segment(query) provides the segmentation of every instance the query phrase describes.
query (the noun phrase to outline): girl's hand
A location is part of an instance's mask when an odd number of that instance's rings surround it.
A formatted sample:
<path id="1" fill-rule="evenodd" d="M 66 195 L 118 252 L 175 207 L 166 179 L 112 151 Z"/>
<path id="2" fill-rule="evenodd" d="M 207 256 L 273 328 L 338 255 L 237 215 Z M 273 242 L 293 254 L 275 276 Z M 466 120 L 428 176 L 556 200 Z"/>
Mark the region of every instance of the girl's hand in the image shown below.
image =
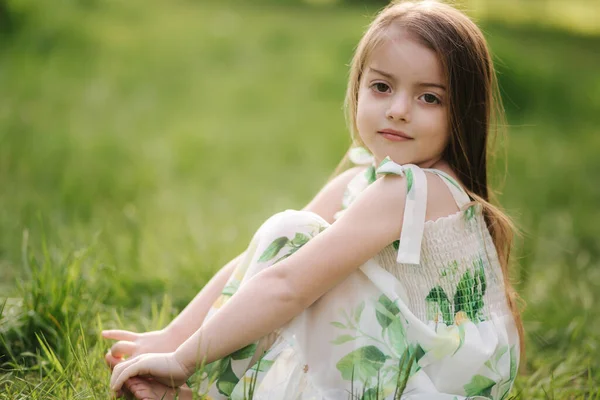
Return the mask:
<path id="1" fill-rule="evenodd" d="M 124 357 L 135 357 L 142 354 L 151 353 L 166 353 L 176 350 L 164 330 L 141 333 L 137 333 L 124 330 L 103 330 L 102 336 L 108 339 L 117 340 L 117 343 L 113 344 L 107 353 L 105 357 L 106 362 L 111 369 L 116 365 L 124 361 Z"/>
<path id="2" fill-rule="evenodd" d="M 176 358 L 174 353 L 161 353 L 145 354 L 122 362 L 115 366 L 113 370 L 110 383 L 110 387 L 113 392 L 119 392 L 126 381 L 130 378 L 138 376 L 143 377 L 151 377 L 156 381 L 171 387 L 178 387 L 184 384 L 191 374 Z"/>

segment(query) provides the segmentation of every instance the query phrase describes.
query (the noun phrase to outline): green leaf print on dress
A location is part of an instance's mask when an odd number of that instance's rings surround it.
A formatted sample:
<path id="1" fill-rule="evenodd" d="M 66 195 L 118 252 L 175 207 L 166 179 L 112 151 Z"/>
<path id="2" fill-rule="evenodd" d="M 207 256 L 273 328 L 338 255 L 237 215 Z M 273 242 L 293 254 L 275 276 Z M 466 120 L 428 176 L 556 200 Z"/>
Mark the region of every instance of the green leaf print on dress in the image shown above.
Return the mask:
<path id="1" fill-rule="evenodd" d="M 222 294 L 231 297 L 239 288 L 241 282 L 239 280 L 235 279 L 228 282 L 228 283 L 224 288 L 222 291 Z"/>
<path id="2" fill-rule="evenodd" d="M 315 226 L 314 232 L 308 235 L 300 232 L 296 232 L 294 238 L 290 240 L 288 237 L 283 236 L 276 239 L 266 248 L 258 260 L 258 262 L 266 262 L 270 261 L 277 256 L 284 247 L 288 247 L 289 249 L 283 256 L 273 262 L 273 264 L 278 262 L 292 255 L 303 246 L 312 238 L 317 234 L 323 231 L 326 227 L 322 226 Z"/>
<path id="3" fill-rule="evenodd" d="M 391 322 L 386 331 L 389 342 L 392 349 L 396 357 L 401 357 L 407 347 L 406 333 L 403 325 L 401 321 L 397 318 Z"/>
<path id="4" fill-rule="evenodd" d="M 217 387 L 220 393 L 227 396 L 230 396 L 233 390 L 239 379 L 235 374 L 231 366 L 231 357 L 227 357 L 222 360 L 222 367 L 221 372 L 217 381 Z"/>
<path id="5" fill-rule="evenodd" d="M 451 325 L 454 321 L 453 313 L 451 309 L 452 306 L 445 292 L 440 286 L 435 286 L 437 287 L 432 288 L 428 295 L 426 296 L 425 300 L 428 306 L 428 318 L 430 317 L 437 322 L 437 317 L 441 312 L 445 325 Z M 437 308 L 433 307 L 437 304 Z"/>
<path id="6" fill-rule="evenodd" d="M 201 387 L 211 392 L 213 391 L 229 397 L 240 380 L 235 371 L 239 370 L 240 366 L 250 362 L 256 351 L 257 347 L 257 342 L 248 345 L 213 363 L 201 367 L 188 381 L 189 386 Z M 234 295 L 238 290 L 251 262 L 255 259 L 259 241 L 254 237 L 250 243 L 245 253 L 226 284 L 221 294 L 214 303 L 210 312 L 214 313 Z M 274 258 L 285 245 L 292 242 L 294 247 L 302 247 L 311 237 L 298 232 L 291 241 L 286 237 L 281 237 L 274 240 L 263 253 L 261 258 Z M 261 360 L 261 364 L 255 364 L 250 370 L 256 372 L 265 372 L 272 364 L 273 360 Z M 319 233 L 320 227 L 315 226 L 313 230 Z"/>
<path id="7" fill-rule="evenodd" d="M 343 379 L 362 385 L 362 389 L 356 398 L 369 398 L 369 394 L 378 393 L 381 398 L 393 394 L 397 387 L 399 381 L 404 382 L 413 374 L 419 370 L 418 361 L 424 354 L 423 350 L 418 344 L 409 345 L 406 337 L 405 322 L 398 305 L 382 294 L 379 298 L 366 306 L 365 302 L 361 302 L 350 312 L 342 311 L 344 323 L 337 321 L 330 322 L 334 327 L 348 331 L 330 342 L 334 345 L 339 345 L 358 340 L 357 345 L 360 346 L 342 357 L 336 365 Z M 374 315 L 381 328 L 381 333 L 374 336 L 365 332 L 363 317 L 366 313 L 370 314 L 366 317 L 369 322 Z"/>
<path id="8" fill-rule="evenodd" d="M 484 320 L 482 310 L 484 305 L 483 298 L 487 287 L 483 263 L 481 256 L 473 265 L 472 270 L 466 270 L 461 277 L 455 291 L 452 302 L 442 287 L 438 285 L 431 289 L 425 299 L 427 306 L 427 319 L 434 322 L 437 336 L 433 343 L 427 349 L 435 359 L 441 359 L 447 356 L 456 354 L 463 345 L 465 340 L 465 322 L 470 321 L 476 323 Z M 442 278 L 451 277 L 458 272 L 458 262 L 454 261 L 450 263 L 448 268 L 444 268 L 439 272 Z M 441 317 L 443 324 L 439 324 Z"/>
<path id="9" fill-rule="evenodd" d="M 291 241 L 290 244 L 294 246 L 302 246 L 307 243 L 310 239 L 310 237 L 302 233 L 298 232 L 297 232 L 294 237 Z"/>
<path id="10" fill-rule="evenodd" d="M 263 262 L 269 261 L 274 258 L 289 241 L 289 238 L 285 237 L 280 237 L 274 240 L 267 248 L 260 257 L 258 261 Z"/>
<path id="11" fill-rule="evenodd" d="M 188 379 L 187 383 L 191 388 L 195 388 L 202 397 L 204 390 L 200 388 L 204 386 L 209 387 L 216 383 L 216 387 L 219 393 L 229 397 L 235 386 L 239 381 L 232 368 L 232 356 L 228 356 L 204 366 L 199 366 L 199 369 Z"/>
<path id="12" fill-rule="evenodd" d="M 373 345 L 367 345 L 351 352 L 342 358 L 336 365 L 337 369 L 341 372 L 343 379 L 350 380 L 353 378 L 361 382 L 370 382 L 373 378 L 377 377 L 379 371 L 382 367 L 388 357 L 380 349 Z"/>
<path id="13" fill-rule="evenodd" d="M 249 368 L 245 372 L 240 378 L 229 398 L 232 400 L 245 400 L 254 398 L 254 392 L 256 388 L 274 364 L 279 354 L 281 354 L 282 347 L 281 343 L 274 345 L 264 352 L 256 362 Z"/>
<path id="14" fill-rule="evenodd" d="M 473 321 L 483 321 L 482 310 L 484 305 L 483 298 L 487 287 L 483 263 L 483 261 L 480 257 L 474 264 L 473 274 L 468 270 L 464 273 L 458 284 L 454 298 L 454 312 L 465 311 L 469 319 Z"/>
<path id="15" fill-rule="evenodd" d="M 451 303 L 449 298 L 441 286 L 437 286 L 431 289 L 425 300 L 427 304 L 427 319 L 432 321 L 437 322 L 441 313 L 443 321 L 447 326 L 455 323 L 456 315 L 463 310 L 465 317 L 474 322 L 479 322 L 484 320 L 482 312 L 484 306 L 483 299 L 487 286 L 483 261 L 480 256 L 473 264 L 473 269 L 464 272 L 457 286 Z M 442 277 L 448 276 L 456 272 L 458 263 L 453 261 L 448 268 L 444 268 L 441 272 Z"/>
<path id="16" fill-rule="evenodd" d="M 490 399 L 491 391 L 492 387 L 497 383 L 490 378 L 480 375 L 475 375 L 468 384 L 464 385 L 464 389 L 467 396 L 482 396 Z"/>
<path id="17" fill-rule="evenodd" d="M 378 390 L 373 388 L 369 388 L 371 389 L 366 390 L 364 394 L 360 397 L 360 400 L 379 400 L 381 397 L 379 392 L 381 392 Z M 359 397 L 354 397 L 357 398 Z"/>
<path id="18" fill-rule="evenodd" d="M 235 360 L 240 360 L 249 358 L 253 356 L 255 352 L 257 347 L 256 343 L 251 343 L 251 344 L 244 347 L 231 354 L 231 358 Z"/>
<path id="19" fill-rule="evenodd" d="M 376 317 L 383 330 L 388 327 L 396 317 L 400 311 L 398 307 L 385 295 L 381 295 L 378 300 L 378 304 L 375 305 L 376 309 Z"/>
<path id="20" fill-rule="evenodd" d="M 511 387 L 517 375 L 517 363 L 518 357 L 516 345 L 511 346 L 509 352 L 507 344 L 498 348 L 492 357 L 484 364 L 496 375 L 504 379 L 500 381 L 494 386 L 491 392 L 491 397 L 495 399 L 503 400 L 508 397 Z M 509 356 L 509 375 L 507 378 L 505 372 L 501 370 L 500 365 L 503 358 Z"/>
<path id="21" fill-rule="evenodd" d="M 242 280 L 256 252 L 258 245 L 258 240 L 253 238 L 242 258 L 224 287 L 221 294 L 213 304 L 209 313 L 213 313 L 225 304 L 225 303 L 239 288 Z"/>

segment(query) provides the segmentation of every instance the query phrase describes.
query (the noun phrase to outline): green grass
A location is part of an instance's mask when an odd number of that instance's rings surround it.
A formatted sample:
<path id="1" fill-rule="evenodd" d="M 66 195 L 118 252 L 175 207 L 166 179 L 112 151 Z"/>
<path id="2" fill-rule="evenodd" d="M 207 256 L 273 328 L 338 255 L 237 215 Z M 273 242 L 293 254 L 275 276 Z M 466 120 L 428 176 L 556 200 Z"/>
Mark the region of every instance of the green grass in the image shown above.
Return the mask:
<path id="1" fill-rule="evenodd" d="M 88 1 L 43 5 L 32 1 L 8 2 L 18 12 L 0 40 L 0 300 L 0 316 L 0 355 L 5 363 L 0 374 L 0 399 L 107 398 L 109 375 L 101 359 L 108 345 L 98 337 L 101 327 L 121 327 L 135 330 L 158 329 L 183 307 L 221 265 L 243 250 L 255 229 L 273 212 L 305 205 L 327 179 L 349 143 L 341 109 L 349 59 L 371 12 L 362 7 L 308 7 L 298 4 L 253 6 L 234 3 Z M 527 359 L 513 393 L 522 398 L 599 398 L 600 319 L 595 308 L 600 299 L 600 208 L 600 162 L 597 155 L 600 144 L 600 78 L 598 74 L 600 37 L 540 26 L 506 24 L 502 15 L 482 24 L 496 58 L 510 125 L 508 147 L 495 168 L 495 182 L 502 182 L 500 200 L 524 232 L 516 247 L 518 288 L 527 305 L 524 317 L 527 336 Z"/>

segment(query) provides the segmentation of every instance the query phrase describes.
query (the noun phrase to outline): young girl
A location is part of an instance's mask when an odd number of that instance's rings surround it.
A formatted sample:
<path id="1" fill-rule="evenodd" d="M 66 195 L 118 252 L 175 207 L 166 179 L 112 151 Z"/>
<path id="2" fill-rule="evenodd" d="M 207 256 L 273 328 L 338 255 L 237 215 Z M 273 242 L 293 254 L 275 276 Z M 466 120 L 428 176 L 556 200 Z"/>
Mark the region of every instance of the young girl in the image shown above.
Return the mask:
<path id="1" fill-rule="evenodd" d="M 517 373 L 522 327 L 507 278 L 511 233 L 510 221 L 490 203 L 487 176 L 488 136 L 496 108 L 497 87 L 492 62 L 482 33 L 465 15 L 447 5 L 428 1 L 391 4 L 376 17 L 356 49 L 351 68 L 346 103 L 354 143 L 348 158 L 363 166 L 351 169 L 331 181 L 303 211 L 286 211 L 272 216 L 258 229 L 245 253 L 223 268 L 165 331 L 142 334 L 107 330 L 105 337 L 119 340 L 106 357 L 113 368 L 111 389 L 118 392 L 124 384 L 139 399 L 174 398 L 177 386 L 179 398 L 193 398 L 186 381 L 207 399 L 311 399 L 386 398 L 423 399 L 506 398 Z"/>

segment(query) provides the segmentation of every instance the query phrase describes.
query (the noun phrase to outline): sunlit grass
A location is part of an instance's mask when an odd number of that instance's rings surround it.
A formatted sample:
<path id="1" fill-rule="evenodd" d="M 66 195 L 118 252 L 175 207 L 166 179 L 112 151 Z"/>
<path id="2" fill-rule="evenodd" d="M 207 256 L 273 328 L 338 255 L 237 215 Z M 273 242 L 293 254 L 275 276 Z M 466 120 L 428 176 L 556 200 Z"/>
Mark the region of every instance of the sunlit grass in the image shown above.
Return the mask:
<path id="1" fill-rule="evenodd" d="M 561 0 L 458 0 L 454 2 L 471 13 L 474 17 L 485 20 L 491 20 L 511 25 L 530 25 L 555 28 L 588 35 L 596 35 L 600 33 L 600 5 L 597 1 L 589 0 L 575 0 L 569 1 Z"/>
<path id="2" fill-rule="evenodd" d="M 0 291 L 0 316 L 0 356 L 4 364 L 0 379 L 0 399 L 107 398 L 108 373 L 102 358 L 108 344 L 98 337 L 102 326 L 145 330 L 161 328 L 183 307 L 221 265 L 243 250 L 255 229 L 270 215 L 285 208 L 301 208 L 328 178 L 349 142 L 341 111 L 348 61 L 370 13 L 361 8 L 262 6 L 182 2 L 177 3 L 105 2 L 88 1 L 78 6 L 60 2 L 24 16 L 22 30 L 0 41 L 0 147 Z M 600 173 L 597 151 L 600 145 L 597 110 L 600 106 L 599 37 L 574 35 L 561 30 L 487 22 L 483 26 L 499 62 L 500 79 L 509 115 L 508 173 L 499 198 L 524 232 L 516 250 L 518 287 L 526 303 L 527 362 L 513 392 L 523 398 L 599 398 L 598 385 L 600 322 L 596 310 L 600 280 L 600 187 L 595 183 Z"/>

